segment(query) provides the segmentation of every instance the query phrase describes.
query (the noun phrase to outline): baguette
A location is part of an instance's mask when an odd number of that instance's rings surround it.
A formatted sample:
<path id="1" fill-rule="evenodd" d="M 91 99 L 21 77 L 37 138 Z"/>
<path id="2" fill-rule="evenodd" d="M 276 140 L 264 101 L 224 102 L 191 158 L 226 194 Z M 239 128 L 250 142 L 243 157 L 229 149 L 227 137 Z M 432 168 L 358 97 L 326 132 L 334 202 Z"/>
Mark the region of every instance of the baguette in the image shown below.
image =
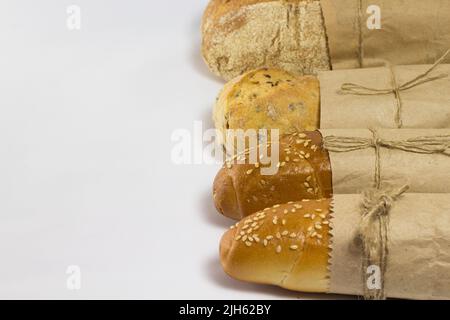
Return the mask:
<path id="1" fill-rule="evenodd" d="M 331 199 L 317 199 L 319 200 L 294 202 L 282 205 L 278 205 L 256 213 L 238 223 L 223 235 L 220 244 L 220 260 L 224 270 L 231 277 L 239 280 L 263 284 L 271 284 L 295 291 L 325 293 L 329 285 L 328 265 L 330 236 L 329 231 L 330 207 Z"/>
<path id="2" fill-rule="evenodd" d="M 275 67 L 284 69 L 298 75 L 314 74 L 319 70 L 330 70 L 330 61 L 328 53 L 325 29 L 320 2 L 316 0 L 285 0 L 281 1 L 271 0 L 211 0 L 204 14 L 202 24 L 202 51 L 204 59 L 212 72 L 225 79 L 229 80 L 247 71 L 260 67 Z"/>
<path id="3" fill-rule="evenodd" d="M 249 72 L 227 83 L 221 92 L 214 107 L 213 117 L 216 129 L 220 132 L 219 136 L 224 144 L 226 137 L 227 129 L 240 129 L 244 130 L 253 129 L 278 129 L 280 134 L 285 134 L 303 131 L 313 131 L 319 127 L 320 107 L 319 80 L 314 76 L 296 76 L 288 72 L 277 69 L 260 68 Z"/>
<path id="4" fill-rule="evenodd" d="M 215 205 L 218 211 L 224 215 L 233 219 L 239 220 L 255 212 L 278 203 L 307 199 L 317 199 L 330 197 L 332 193 L 331 168 L 327 152 L 320 147 L 322 139 L 320 132 L 315 131 L 282 136 L 280 139 L 278 172 L 274 175 L 262 175 L 259 169 L 253 164 L 248 164 L 249 157 L 246 153 L 246 164 L 225 165 L 216 176 L 213 187 L 213 196 Z"/>

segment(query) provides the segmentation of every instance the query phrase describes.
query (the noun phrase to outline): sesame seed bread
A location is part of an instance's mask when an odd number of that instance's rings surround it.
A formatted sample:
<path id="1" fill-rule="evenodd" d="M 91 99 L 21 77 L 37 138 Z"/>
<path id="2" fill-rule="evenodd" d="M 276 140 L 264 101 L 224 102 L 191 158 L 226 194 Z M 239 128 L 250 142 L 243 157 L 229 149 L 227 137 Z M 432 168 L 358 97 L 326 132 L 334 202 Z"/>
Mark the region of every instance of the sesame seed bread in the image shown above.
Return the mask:
<path id="1" fill-rule="evenodd" d="M 228 80 L 240 75 L 245 72 L 260 67 L 275 67 L 284 69 L 299 75 L 308 74 L 314 74 L 319 70 L 330 70 L 330 66 L 324 22 L 320 1 L 316 0 L 211 0 L 204 13 L 202 24 L 202 51 L 204 59 L 212 72 L 221 77 Z"/>
<path id="2" fill-rule="evenodd" d="M 312 76 L 296 76 L 286 71 L 275 69 L 262 68 L 250 71 L 241 76 L 234 79 L 227 83 L 221 92 L 214 107 L 213 117 L 216 129 L 219 129 L 223 144 L 225 140 L 225 133 L 227 129 L 280 129 L 280 135 L 294 132 L 315 130 L 319 127 L 320 109 L 320 96 L 319 82 L 317 78 Z"/>
<path id="3" fill-rule="evenodd" d="M 216 176 L 213 187 L 213 196 L 215 205 L 219 212 L 230 218 L 239 220 L 257 211 L 276 204 L 305 199 L 317 199 L 330 197 L 332 193 L 332 175 L 328 152 L 320 147 L 322 139 L 320 132 L 315 132 L 296 133 L 280 137 L 278 171 L 275 175 L 262 175 L 260 169 L 263 164 L 249 164 L 249 154 L 245 153 L 245 164 L 238 164 L 226 163 Z"/>
<path id="4" fill-rule="evenodd" d="M 220 243 L 220 260 L 224 270 L 229 276 L 239 280 L 263 284 L 270 284 L 297 291 L 322 293 L 327 292 L 329 281 L 328 264 L 330 236 L 330 199 L 318 199 L 320 200 L 303 201 L 274 206 L 254 214 L 239 222 L 224 234 Z"/>

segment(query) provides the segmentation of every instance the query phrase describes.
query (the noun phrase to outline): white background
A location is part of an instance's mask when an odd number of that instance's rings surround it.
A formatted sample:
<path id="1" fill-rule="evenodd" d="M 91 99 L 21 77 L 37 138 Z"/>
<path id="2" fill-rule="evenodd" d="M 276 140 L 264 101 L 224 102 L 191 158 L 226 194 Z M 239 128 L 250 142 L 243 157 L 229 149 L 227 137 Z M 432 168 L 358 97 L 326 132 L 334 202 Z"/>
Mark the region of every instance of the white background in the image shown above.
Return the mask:
<path id="1" fill-rule="evenodd" d="M 276 288 L 243 283 L 230 279 L 223 273 L 218 260 L 218 246 L 221 235 L 232 222 L 218 215 L 213 206 L 211 195 L 212 182 L 218 169 L 216 165 L 176 165 L 171 162 L 172 134 L 175 129 L 193 129 L 194 120 L 202 120 L 206 129 L 211 126 L 212 105 L 223 83 L 209 73 L 200 56 L 200 22 L 207 0 L 71 0 L 0 0 L 0 298 L 114 298 L 177 299 L 317 298 L 321 295 L 303 295 Z M 69 265 L 80 266 L 82 274 L 81 291 L 68 291 L 66 270 Z M 68 31 L 66 9 L 71 3 L 81 7 L 81 31 Z"/>

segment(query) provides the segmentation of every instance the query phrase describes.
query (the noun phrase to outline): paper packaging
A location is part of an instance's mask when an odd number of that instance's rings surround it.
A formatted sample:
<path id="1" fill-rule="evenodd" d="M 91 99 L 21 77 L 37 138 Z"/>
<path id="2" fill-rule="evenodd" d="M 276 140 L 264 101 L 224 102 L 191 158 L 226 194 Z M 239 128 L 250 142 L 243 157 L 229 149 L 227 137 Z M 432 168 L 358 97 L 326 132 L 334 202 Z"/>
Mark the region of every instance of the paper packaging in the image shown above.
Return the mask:
<path id="1" fill-rule="evenodd" d="M 450 194 L 406 194 L 395 203 L 391 210 L 390 215 L 388 250 L 389 250 L 387 270 L 385 276 L 385 290 L 388 297 L 395 298 L 420 299 L 450 299 Z M 350 194 L 346 195 L 335 195 L 334 200 L 333 236 L 330 263 L 330 293 L 336 293 L 362 296 L 365 282 L 362 273 L 361 251 L 355 242 L 354 237 L 360 216 L 361 195 Z"/>
<path id="2" fill-rule="evenodd" d="M 370 95 L 338 94 L 343 83 L 353 83 L 372 88 L 381 89 L 393 88 L 391 68 L 376 68 L 319 72 L 321 103 L 321 128 L 372 128 L 376 127 L 387 128 L 398 128 L 395 118 L 397 107 L 397 101 L 394 94 Z M 408 90 L 400 92 L 402 104 L 401 117 L 403 124 L 402 128 L 450 128 L 450 64 L 438 66 L 428 77 L 449 74 L 447 78 L 440 79 L 422 84 Z M 398 66 L 392 68 L 398 86 L 413 79 L 431 67 L 430 65 L 418 65 L 414 66 Z"/>
<path id="3" fill-rule="evenodd" d="M 409 193 L 450 193 L 450 156 L 441 154 L 420 154 L 381 147 L 380 150 L 382 187 L 385 182 L 396 185 L 408 184 L 410 188 Z M 341 153 L 329 151 L 332 174 L 333 194 L 358 194 L 367 189 L 374 186 L 376 155 L 375 148 L 370 147 L 366 149 Z M 425 136 L 450 135 L 450 130 L 444 129 L 378 129 L 377 133 L 378 137 L 383 140 L 398 141 Z M 373 133 L 367 129 L 320 129 L 323 138 L 328 136 L 373 138 Z"/>
<path id="4" fill-rule="evenodd" d="M 395 65 L 418 64 L 433 64 L 450 46 L 450 1 L 446 0 L 343 0 L 321 0 L 332 66 L 332 70 L 382 66 L 388 63 Z M 381 29 L 369 30 L 367 22 L 371 15 L 369 6 L 376 6 L 380 7 Z M 360 49 L 361 48 L 362 66 L 359 61 Z"/>

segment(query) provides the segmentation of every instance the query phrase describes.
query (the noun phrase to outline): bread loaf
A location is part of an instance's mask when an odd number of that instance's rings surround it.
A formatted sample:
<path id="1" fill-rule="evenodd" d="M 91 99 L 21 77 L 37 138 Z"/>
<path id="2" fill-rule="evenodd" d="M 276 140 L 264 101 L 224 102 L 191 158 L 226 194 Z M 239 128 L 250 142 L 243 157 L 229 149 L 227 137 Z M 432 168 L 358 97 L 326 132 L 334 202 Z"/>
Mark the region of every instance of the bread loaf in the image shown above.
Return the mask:
<path id="1" fill-rule="evenodd" d="M 247 71 L 260 67 L 275 67 L 284 69 L 298 75 L 314 74 L 317 70 L 330 70 L 330 60 L 328 54 L 326 37 L 320 2 L 316 0 L 285 0 L 281 1 L 273 0 L 211 0 L 203 16 L 202 29 L 203 40 L 202 45 L 203 56 L 211 71 L 227 80 L 231 79 Z"/>
<path id="2" fill-rule="evenodd" d="M 270 284 L 297 291 L 343 294 L 374 297 L 376 289 L 383 289 L 379 298 L 385 297 L 407 299 L 450 299 L 450 198 L 449 194 L 415 194 L 409 193 L 394 199 L 389 189 L 379 190 L 368 190 L 364 195 L 358 194 L 335 195 L 332 199 L 309 200 L 273 206 L 248 217 L 238 223 L 225 233 L 220 243 L 220 260 L 226 273 L 239 280 L 264 284 Z M 388 222 L 386 239 L 380 221 Z M 381 281 L 382 287 L 372 286 L 377 278 Z M 364 251 L 365 245 L 370 247 L 371 255 Z M 381 268 L 379 273 L 372 269 L 377 266 Z M 371 263 L 364 269 L 366 260 Z M 387 250 L 382 249 L 384 241 Z"/>
<path id="3" fill-rule="evenodd" d="M 220 244 L 220 258 L 224 271 L 235 279 L 263 284 L 270 284 L 297 291 L 323 293 L 327 291 L 329 278 L 328 271 L 329 247 L 330 199 L 320 199 L 318 200 L 294 202 L 282 205 L 276 205 L 254 214 L 241 221 L 224 234 Z"/>
<path id="4" fill-rule="evenodd" d="M 284 136 L 280 138 L 278 172 L 274 175 L 261 175 L 260 164 L 249 164 L 249 155 L 245 155 L 246 164 L 232 164 L 228 163 L 219 171 L 214 182 L 213 191 L 213 196 L 216 208 L 225 216 L 238 220 L 260 210 L 278 203 L 307 199 L 317 199 L 330 197 L 332 193 L 331 168 L 328 153 L 320 147 L 322 138 L 320 132 L 314 132 L 296 133 Z"/>
<path id="5" fill-rule="evenodd" d="M 256 70 L 250 71 L 226 84 L 219 96 L 215 105 L 213 116 L 216 128 L 220 131 L 223 143 L 225 139 L 225 132 L 229 129 L 279 129 L 281 135 L 301 131 L 311 131 L 318 128 L 320 114 L 319 83 L 316 77 L 310 76 L 296 76 L 278 69 L 261 68 Z"/>

